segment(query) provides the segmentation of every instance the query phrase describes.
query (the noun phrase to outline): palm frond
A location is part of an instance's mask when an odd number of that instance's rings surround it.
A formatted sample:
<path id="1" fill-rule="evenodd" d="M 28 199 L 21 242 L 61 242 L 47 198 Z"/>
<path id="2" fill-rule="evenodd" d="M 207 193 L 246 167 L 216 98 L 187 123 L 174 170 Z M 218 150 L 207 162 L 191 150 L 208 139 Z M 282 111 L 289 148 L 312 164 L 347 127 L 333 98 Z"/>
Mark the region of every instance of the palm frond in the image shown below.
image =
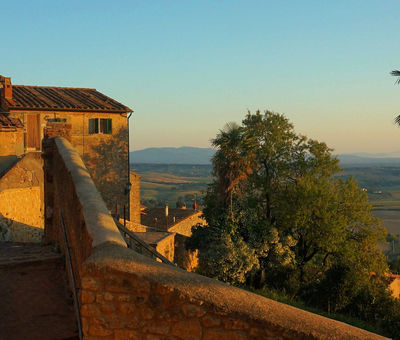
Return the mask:
<path id="1" fill-rule="evenodd" d="M 400 115 L 399 115 L 395 118 L 394 122 L 396 122 L 394 123 L 400 126 Z"/>
<path id="2" fill-rule="evenodd" d="M 393 70 L 391 73 L 392 76 L 399 77 L 396 81 L 395 83 L 398 84 L 400 84 L 400 71 L 398 70 Z"/>

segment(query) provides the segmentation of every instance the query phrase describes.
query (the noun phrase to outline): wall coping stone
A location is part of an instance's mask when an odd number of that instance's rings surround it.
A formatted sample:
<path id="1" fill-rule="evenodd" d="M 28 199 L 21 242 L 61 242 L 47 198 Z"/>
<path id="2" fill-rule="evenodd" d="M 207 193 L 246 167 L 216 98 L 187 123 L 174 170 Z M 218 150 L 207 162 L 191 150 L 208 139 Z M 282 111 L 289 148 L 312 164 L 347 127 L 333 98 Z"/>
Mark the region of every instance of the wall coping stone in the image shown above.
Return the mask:
<path id="1" fill-rule="evenodd" d="M 162 286 L 195 304 L 207 306 L 218 314 L 239 316 L 239 319 L 256 321 L 275 329 L 281 329 L 296 334 L 296 338 L 311 339 L 386 339 L 385 337 L 315 314 L 299 309 L 223 283 L 217 280 L 196 274 L 187 272 L 179 268 L 157 262 L 133 251 L 122 247 L 118 244 L 112 243 L 105 243 L 95 249 L 91 255 L 84 263 L 84 271 L 98 271 L 106 273 L 116 273 L 146 280 L 151 283 Z"/>
<path id="2" fill-rule="evenodd" d="M 82 213 L 84 217 L 88 231 L 92 238 L 92 248 L 107 242 L 112 242 L 124 247 L 128 247 L 123 239 L 118 229 L 93 181 L 89 173 L 77 151 L 73 148 L 69 141 L 64 138 L 57 137 L 55 141 L 57 147 L 60 155 L 63 159 L 67 169 L 70 173 L 75 186 L 77 196 L 80 201 L 82 208 Z"/>

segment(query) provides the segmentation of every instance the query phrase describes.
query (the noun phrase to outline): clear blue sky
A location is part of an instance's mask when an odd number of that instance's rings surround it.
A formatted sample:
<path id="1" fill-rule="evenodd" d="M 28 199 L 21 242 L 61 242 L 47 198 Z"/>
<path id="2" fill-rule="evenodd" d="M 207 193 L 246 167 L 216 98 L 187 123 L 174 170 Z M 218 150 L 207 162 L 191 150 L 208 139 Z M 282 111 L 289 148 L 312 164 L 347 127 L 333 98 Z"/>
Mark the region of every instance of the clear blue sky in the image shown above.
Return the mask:
<path id="1" fill-rule="evenodd" d="M 283 113 L 294 123 L 297 132 L 325 142 L 339 153 L 356 152 L 387 152 L 400 150 L 400 129 L 392 123 L 396 113 L 400 113 L 400 86 L 396 86 L 389 72 L 400 67 L 400 1 L 375 0 L 313 1 L 167 1 L 3 1 L 1 7 L 0 74 L 11 77 L 13 84 L 93 87 L 134 109 L 131 131 L 131 148 L 138 149 L 154 146 L 191 146 L 208 147 L 210 140 L 227 121 L 240 122 L 248 110 L 267 109 Z"/>

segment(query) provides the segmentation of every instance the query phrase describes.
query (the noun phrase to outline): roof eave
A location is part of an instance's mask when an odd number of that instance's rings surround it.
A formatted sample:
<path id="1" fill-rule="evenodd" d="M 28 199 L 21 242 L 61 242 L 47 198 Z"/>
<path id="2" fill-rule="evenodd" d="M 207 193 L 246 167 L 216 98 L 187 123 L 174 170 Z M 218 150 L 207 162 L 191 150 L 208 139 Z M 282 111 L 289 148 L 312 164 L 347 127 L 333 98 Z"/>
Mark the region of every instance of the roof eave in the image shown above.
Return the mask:
<path id="1" fill-rule="evenodd" d="M 55 111 L 60 112 L 58 111 L 67 112 L 71 112 L 98 113 L 109 113 L 122 114 L 126 114 L 131 112 L 134 111 L 127 107 L 123 110 L 116 110 L 94 109 L 87 109 L 65 108 L 43 108 L 21 107 L 15 107 L 9 106 L 8 105 L 7 110 L 11 111 L 50 111 L 54 112 Z"/>

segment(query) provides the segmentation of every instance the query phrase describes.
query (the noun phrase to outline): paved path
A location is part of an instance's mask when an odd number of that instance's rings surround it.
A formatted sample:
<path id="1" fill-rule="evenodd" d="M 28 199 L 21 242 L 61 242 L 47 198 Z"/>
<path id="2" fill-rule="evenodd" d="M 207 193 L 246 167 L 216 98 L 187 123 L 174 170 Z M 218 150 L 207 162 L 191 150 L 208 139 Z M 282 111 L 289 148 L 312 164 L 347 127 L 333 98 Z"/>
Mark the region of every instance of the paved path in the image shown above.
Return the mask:
<path id="1" fill-rule="evenodd" d="M 0 340 L 15 340 L 19 339 L 28 340 L 57 340 L 78 339 L 75 316 L 71 294 L 67 283 L 66 274 L 62 258 L 51 246 L 43 246 L 39 244 L 27 243 L 7 243 L 0 243 Z"/>

